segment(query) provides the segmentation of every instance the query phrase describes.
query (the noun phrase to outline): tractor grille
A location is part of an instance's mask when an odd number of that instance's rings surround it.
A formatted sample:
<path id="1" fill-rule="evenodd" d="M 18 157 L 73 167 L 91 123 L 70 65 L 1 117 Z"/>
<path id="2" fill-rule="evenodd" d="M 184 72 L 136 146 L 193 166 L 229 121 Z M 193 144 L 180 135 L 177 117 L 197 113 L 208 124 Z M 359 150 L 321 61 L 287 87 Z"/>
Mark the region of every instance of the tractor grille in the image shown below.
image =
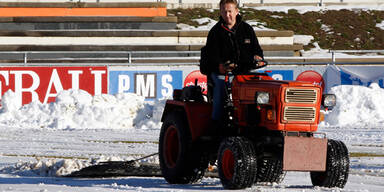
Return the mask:
<path id="1" fill-rule="evenodd" d="M 313 107 L 297 107 L 289 106 L 284 108 L 284 120 L 289 121 L 307 121 L 305 122 L 313 121 L 311 122 L 315 121 L 315 113 L 316 109 Z"/>
<path id="2" fill-rule="evenodd" d="M 314 89 L 303 89 L 291 88 L 287 88 L 285 94 L 285 102 L 288 103 L 316 103 L 317 99 L 317 94 L 319 92 Z"/>

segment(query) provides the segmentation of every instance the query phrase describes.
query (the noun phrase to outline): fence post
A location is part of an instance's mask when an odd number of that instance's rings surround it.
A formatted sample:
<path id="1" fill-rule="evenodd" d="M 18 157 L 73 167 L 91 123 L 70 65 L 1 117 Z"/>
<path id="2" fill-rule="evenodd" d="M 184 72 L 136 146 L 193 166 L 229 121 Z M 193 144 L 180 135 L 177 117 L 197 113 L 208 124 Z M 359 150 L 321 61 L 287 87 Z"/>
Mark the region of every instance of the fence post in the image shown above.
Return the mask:
<path id="1" fill-rule="evenodd" d="M 329 50 L 330 53 L 331 51 L 332 57 L 332 63 L 335 63 L 336 61 L 336 57 L 335 59 L 336 55 L 335 57 L 335 51 Z"/>
<path id="2" fill-rule="evenodd" d="M 128 52 L 128 63 L 132 63 L 132 53 L 130 52 Z"/>
<path id="3" fill-rule="evenodd" d="M 25 52 L 24 53 L 24 64 L 28 63 L 27 62 L 27 54 L 29 53 Z"/>

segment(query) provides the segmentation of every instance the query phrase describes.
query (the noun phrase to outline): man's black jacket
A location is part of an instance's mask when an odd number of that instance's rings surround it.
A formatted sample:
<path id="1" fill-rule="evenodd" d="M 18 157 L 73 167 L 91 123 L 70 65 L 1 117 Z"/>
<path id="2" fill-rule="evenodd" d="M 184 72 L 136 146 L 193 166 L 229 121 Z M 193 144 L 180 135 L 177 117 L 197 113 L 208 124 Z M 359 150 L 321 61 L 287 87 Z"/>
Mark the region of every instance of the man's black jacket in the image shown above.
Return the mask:
<path id="1" fill-rule="evenodd" d="M 208 73 L 214 72 L 219 73 L 219 69 L 218 67 L 220 63 L 223 64 L 229 61 L 238 65 L 236 72 L 246 72 L 254 68 L 255 68 L 254 59 L 254 55 L 257 55 L 263 58 L 263 52 L 260 46 L 254 31 L 252 27 L 248 24 L 242 21 L 241 15 L 237 15 L 236 20 L 236 24 L 231 30 L 226 27 L 224 21 L 220 16 L 220 20 L 209 32 L 206 45 L 208 58 Z"/>

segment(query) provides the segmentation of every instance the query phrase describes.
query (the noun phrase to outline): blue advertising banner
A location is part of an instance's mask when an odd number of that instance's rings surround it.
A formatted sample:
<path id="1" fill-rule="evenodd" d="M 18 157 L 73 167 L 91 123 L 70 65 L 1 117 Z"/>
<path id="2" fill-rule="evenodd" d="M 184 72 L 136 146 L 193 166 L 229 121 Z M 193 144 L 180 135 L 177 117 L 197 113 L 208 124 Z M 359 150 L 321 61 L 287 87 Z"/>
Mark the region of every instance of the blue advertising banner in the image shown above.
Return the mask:
<path id="1" fill-rule="evenodd" d="M 358 75 L 341 70 L 340 71 L 340 81 L 341 85 L 355 85 L 368 86 L 372 83 L 378 83 L 378 85 L 382 88 L 384 88 L 383 83 L 383 79 L 384 77 L 381 77 L 381 79 L 375 78 L 377 79 L 371 78 L 373 79 L 368 79 L 363 77 L 359 77 Z"/>
<path id="2" fill-rule="evenodd" d="M 293 70 L 279 70 L 274 69 L 270 70 L 261 70 L 257 72 L 265 72 L 274 79 L 277 80 L 294 80 L 293 75 Z"/>
<path id="3" fill-rule="evenodd" d="M 183 76 L 182 78 L 183 73 L 181 70 L 159 71 L 126 71 L 109 71 L 109 94 L 124 93 L 135 93 L 142 96 L 146 97 L 148 99 L 159 99 L 168 97 L 172 96 L 174 89 L 182 89 Z"/>
<path id="4" fill-rule="evenodd" d="M 327 91 L 329 91 L 332 87 L 340 85 L 354 85 L 369 86 L 373 83 L 377 83 L 381 88 L 384 88 L 384 66 L 343 66 L 329 65 L 326 71 L 323 75 L 326 82 Z"/>

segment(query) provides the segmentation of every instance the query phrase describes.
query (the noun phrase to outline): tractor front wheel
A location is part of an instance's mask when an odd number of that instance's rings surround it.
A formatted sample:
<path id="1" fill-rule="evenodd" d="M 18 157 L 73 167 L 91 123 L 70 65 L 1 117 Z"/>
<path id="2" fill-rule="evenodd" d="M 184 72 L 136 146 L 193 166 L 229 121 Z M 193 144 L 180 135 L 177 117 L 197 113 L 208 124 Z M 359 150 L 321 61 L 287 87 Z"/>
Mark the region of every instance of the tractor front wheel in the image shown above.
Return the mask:
<path id="1" fill-rule="evenodd" d="M 219 176 L 222 184 L 225 189 L 243 189 L 251 186 L 255 183 L 257 174 L 257 163 L 255 151 L 252 143 L 249 139 L 242 137 L 230 137 L 224 139 L 221 143 L 219 148 L 218 157 L 218 166 Z"/>
<path id="2" fill-rule="evenodd" d="M 280 183 L 282 182 L 284 178 L 286 173 L 283 169 L 283 163 L 281 159 L 271 158 L 262 158 L 258 159 L 258 166 L 257 183 L 265 182 L 272 183 Z"/>
<path id="3" fill-rule="evenodd" d="M 311 172 L 311 179 L 314 186 L 328 187 L 331 188 L 336 187 L 343 188 L 347 182 L 349 171 L 349 157 L 348 150 L 344 143 L 340 141 L 332 140 L 328 140 L 327 156 L 326 165 L 326 172 Z"/>

